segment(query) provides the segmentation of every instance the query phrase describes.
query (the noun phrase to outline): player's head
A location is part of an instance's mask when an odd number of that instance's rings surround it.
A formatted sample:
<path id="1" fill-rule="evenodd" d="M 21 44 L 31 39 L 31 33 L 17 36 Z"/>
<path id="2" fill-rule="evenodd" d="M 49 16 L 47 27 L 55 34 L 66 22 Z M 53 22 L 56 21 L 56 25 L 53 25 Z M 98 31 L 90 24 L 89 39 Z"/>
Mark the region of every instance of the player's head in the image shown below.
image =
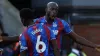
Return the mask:
<path id="1" fill-rule="evenodd" d="M 28 26 L 29 24 L 33 19 L 33 11 L 32 10 L 28 8 L 23 8 L 25 9 L 20 10 L 20 17 L 22 22 L 24 26 Z"/>
<path id="2" fill-rule="evenodd" d="M 46 11 L 46 15 L 48 16 L 52 19 L 53 19 L 57 16 L 58 10 L 58 4 L 55 2 L 50 2 L 47 4 Z"/>

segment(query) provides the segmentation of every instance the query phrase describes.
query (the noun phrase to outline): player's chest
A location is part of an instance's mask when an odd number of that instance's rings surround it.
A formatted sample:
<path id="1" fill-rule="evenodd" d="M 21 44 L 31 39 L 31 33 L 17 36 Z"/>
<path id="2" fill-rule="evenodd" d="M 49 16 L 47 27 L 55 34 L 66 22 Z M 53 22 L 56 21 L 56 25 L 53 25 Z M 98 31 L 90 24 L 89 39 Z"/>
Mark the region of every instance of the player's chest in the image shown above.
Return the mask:
<path id="1" fill-rule="evenodd" d="M 53 22 L 52 25 L 49 26 L 55 35 L 58 35 L 58 33 L 62 32 L 63 28 L 63 26 L 62 25 L 57 23 L 58 22 Z"/>

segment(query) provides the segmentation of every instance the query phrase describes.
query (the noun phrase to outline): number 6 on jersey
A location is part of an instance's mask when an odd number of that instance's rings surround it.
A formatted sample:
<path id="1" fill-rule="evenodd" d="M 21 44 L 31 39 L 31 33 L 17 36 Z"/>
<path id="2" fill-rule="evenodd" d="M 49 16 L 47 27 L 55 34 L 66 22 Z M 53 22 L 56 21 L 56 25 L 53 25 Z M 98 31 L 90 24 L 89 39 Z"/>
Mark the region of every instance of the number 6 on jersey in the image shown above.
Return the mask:
<path id="1" fill-rule="evenodd" d="M 40 41 L 41 35 L 38 35 L 37 38 L 36 49 L 38 53 L 42 53 L 46 50 L 46 46 L 44 42 L 42 41 Z M 41 49 L 40 47 L 41 45 Z"/>

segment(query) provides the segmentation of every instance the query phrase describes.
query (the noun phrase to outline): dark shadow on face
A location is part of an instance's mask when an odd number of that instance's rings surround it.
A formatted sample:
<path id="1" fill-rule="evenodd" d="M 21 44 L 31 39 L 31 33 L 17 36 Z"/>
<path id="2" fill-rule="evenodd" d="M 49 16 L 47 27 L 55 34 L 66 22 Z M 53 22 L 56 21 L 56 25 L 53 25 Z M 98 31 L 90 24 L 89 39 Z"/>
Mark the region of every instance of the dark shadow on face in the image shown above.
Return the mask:
<path id="1" fill-rule="evenodd" d="M 58 10 L 58 5 L 51 3 L 53 4 L 49 4 L 47 7 L 46 13 L 47 11 L 47 13 L 50 18 L 55 18 L 57 16 Z"/>
<path id="2" fill-rule="evenodd" d="M 23 19 L 22 17 L 21 21 L 24 26 L 27 26 L 31 24 L 29 23 L 31 23 L 33 19 Z"/>

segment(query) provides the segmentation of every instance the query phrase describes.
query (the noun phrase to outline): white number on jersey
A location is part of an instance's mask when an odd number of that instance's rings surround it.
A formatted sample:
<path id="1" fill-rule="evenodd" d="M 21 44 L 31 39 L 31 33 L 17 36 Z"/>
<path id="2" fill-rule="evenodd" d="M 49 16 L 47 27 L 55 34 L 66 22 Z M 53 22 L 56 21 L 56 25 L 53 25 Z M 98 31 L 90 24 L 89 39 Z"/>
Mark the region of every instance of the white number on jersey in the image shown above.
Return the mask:
<path id="1" fill-rule="evenodd" d="M 42 41 L 40 41 L 41 35 L 38 35 L 37 38 L 36 49 L 38 53 L 43 53 L 46 49 L 46 44 Z M 41 45 L 41 49 L 40 47 Z"/>

